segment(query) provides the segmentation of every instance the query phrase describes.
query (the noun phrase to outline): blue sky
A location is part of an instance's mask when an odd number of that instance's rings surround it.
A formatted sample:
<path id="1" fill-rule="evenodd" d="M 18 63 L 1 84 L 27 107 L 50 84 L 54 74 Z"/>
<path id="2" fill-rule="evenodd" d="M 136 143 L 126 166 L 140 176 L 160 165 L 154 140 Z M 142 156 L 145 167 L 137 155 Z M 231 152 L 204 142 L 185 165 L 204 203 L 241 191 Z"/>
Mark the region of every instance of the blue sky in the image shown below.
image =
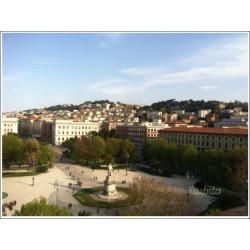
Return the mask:
<path id="1" fill-rule="evenodd" d="M 248 33 L 97 33 L 4 33 L 2 39 L 3 76 L 2 97 L 3 111 L 10 111 L 44 107 L 52 105 L 69 103 L 78 104 L 88 100 L 108 99 L 112 101 L 119 101 L 127 103 L 148 104 L 159 101 L 174 98 L 178 100 L 189 99 L 221 100 L 223 101 L 236 100 L 248 101 Z"/>

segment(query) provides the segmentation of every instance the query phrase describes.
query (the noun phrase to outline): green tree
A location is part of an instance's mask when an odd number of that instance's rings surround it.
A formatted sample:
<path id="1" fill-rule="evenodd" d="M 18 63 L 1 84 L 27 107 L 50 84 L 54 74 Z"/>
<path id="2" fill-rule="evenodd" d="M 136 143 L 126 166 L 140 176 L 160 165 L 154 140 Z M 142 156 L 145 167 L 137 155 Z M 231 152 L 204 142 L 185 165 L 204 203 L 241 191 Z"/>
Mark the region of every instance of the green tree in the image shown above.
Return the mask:
<path id="1" fill-rule="evenodd" d="M 226 155 L 224 151 L 219 149 L 210 149 L 200 153 L 198 157 L 198 162 L 199 168 L 197 168 L 198 175 L 199 175 L 204 183 L 208 185 L 212 185 L 224 187 L 223 183 L 225 182 L 226 175 L 225 177 L 226 163 Z"/>
<path id="2" fill-rule="evenodd" d="M 248 155 L 247 148 L 239 148 L 241 149 L 237 149 L 229 151 L 227 157 L 228 158 L 226 171 L 224 174 L 226 178 L 226 183 L 224 183 L 226 187 L 230 188 L 231 190 L 238 191 L 246 191 L 247 189 L 248 169 Z"/>
<path id="3" fill-rule="evenodd" d="M 174 144 L 169 144 L 168 146 L 167 144 L 163 152 L 162 150 L 161 157 L 163 173 L 168 176 L 170 176 L 174 173 L 179 173 L 178 164 L 180 152 L 180 149 Z"/>
<path id="4" fill-rule="evenodd" d="M 122 139 L 121 146 L 120 156 L 123 161 L 124 162 L 128 161 L 133 162 L 135 158 L 135 147 L 134 143 L 127 139 L 123 140 Z"/>
<path id="5" fill-rule="evenodd" d="M 24 144 L 20 137 L 19 136 L 15 134 L 10 133 L 8 134 L 3 136 L 2 144 L 3 148 L 2 154 L 3 158 L 3 162 L 4 166 L 8 166 L 12 164 L 21 163 L 24 161 Z"/>
<path id="6" fill-rule="evenodd" d="M 56 154 L 52 148 L 47 145 L 43 144 L 41 144 L 40 147 L 40 154 L 38 159 L 38 163 L 41 164 L 48 164 L 48 163 L 52 165 L 55 158 Z"/>
<path id="7" fill-rule="evenodd" d="M 41 153 L 40 145 L 38 141 L 34 138 L 30 138 L 25 141 L 24 150 L 27 157 L 28 164 L 29 163 L 38 161 L 39 158 Z"/>
<path id="8" fill-rule="evenodd" d="M 93 154 L 91 146 L 90 139 L 84 136 L 80 139 L 76 139 L 73 145 L 73 147 L 71 155 L 72 159 L 77 160 L 87 160 L 87 163 L 93 156 Z"/>
<path id="9" fill-rule="evenodd" d="M 91 144 L 91 151 L 93 152 L 93 156 L 94 156 L 96 162 L 98 161 L 96 160 L 102 159 L 104 157 L 105 153 L 105 149 L 106 145 L 104 140 L 103 138 L 99 136 L 96 136 L 92 139 Z"/>
<path id="10" fill-rule="evenodd" d="M 197 159 L 198 155 L 198 151 L 195 146 L 188 144 L 190 145 L 186 145 L 182 148 L 181 157 L 181 163 L 179 164 L 180 168 L 180 174 L 184 175 L 187 171 L 191 172 L 194 174 L 196 174 Z"/>
<path id="11" fill-rule="evenodd" d="M 61 208 L 55 205 L 48 204 L 46 199 L 45 198 L 41 198 L 38 200 L 36 199 L 31 202 L 22 205 L 20 211 L 17 210 L 15 213 L 15 216 L 70 216 L 72 215 L 70 211 L 69 210 L 65 208 Z"/>
<path id="12" fill-rule="evenodd" d="M 107 164 L 116 160 L 117 162 L 119 158 L 119 154 L 122 140 L 121 139 L 113 138 L 109 138 L 107 139 L 106 140 L 106 144 L 105 157 Z"/>

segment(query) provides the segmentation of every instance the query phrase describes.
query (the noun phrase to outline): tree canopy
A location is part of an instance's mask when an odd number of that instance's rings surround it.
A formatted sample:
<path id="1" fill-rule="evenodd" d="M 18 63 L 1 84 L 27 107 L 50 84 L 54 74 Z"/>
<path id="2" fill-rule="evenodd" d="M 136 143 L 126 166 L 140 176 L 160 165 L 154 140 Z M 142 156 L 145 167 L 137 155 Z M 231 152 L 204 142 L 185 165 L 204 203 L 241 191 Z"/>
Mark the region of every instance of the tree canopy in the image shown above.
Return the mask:
<path id="1" fill-rule="evenodd" d="M 44 198 L 39 198 L 41 199 L 36 199 L 32 201 L 21 206 L 21 208 L 19 212 L 18 209 L 15 213 L 15 216 L 70 216 L 72 215 L 70 211 L 66 208 L 61 208 L 55 205 L 49 204 L 48 204 L 46 199 Z"/>

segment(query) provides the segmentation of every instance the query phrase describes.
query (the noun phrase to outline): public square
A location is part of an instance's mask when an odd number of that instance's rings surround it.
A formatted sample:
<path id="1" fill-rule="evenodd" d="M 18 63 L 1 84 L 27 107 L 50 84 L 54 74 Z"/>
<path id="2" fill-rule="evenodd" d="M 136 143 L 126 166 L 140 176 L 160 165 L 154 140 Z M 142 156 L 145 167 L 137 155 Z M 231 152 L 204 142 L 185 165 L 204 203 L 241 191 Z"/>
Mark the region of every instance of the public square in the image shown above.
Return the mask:
<path id="1" fill-rule="evenodd" d="M 73 164 L 58 163 L 46 173 L 35 176 L 35 185 L 32 186 L 32 176 L 22 177 L 15 177 L 3 178 L 3 191 L 9 195 L 3 201 L 7 203 L 15 200 L 17 204 L 12 211 L 8 211 L 10 215 L 14 213 L 15 209 L 20 209 L 22 204 L 24 204 L 40 197 L 45 197 L 50 204 L 56 204 L 62 207 L 68 207 L 68 204 L 72 204 L 71 212 L 76 217 L 79 211 L 91 211 L 94 216 L 105 216 L 114 215 L 114 211 L 111 209 L 105 209 L 103 208 L 99 209 L 92 207 L 87 207 L 79 203 L 72 195 L 82 188 L 89 188 L 99 186 L 103 186 L 103 183 L 107 174 L 106 170 L 93 170 L 89 168 Z M 158 176 L 153 176 L 140 171 L 128 171 L 126 176 L 125 168 L 118 170 L 114 170 L 112 174 L 114 177 L 117 186 L 126 187 L 132 182 L 134 178 L 143 176 L 147 178 L 154 178 L 158 181 L 165 183 L 169 186 L 181 192 L 187 192 L 192 185 L 198 180 L 194 179 L 188 179 L 184 177 L 177 176 L 173 178 L 162 177 Z M 211 199 L 211 197 L 205 194 L 192 194 L 195 200 L 193 210 L 195 214 L 197 214 L 205 210 Z M 81 187 L 77 186 L 78 177 L 82 185 Z M 57 187 L 56 183 L 60 184 Z M 73 184 L 70 187 L 69 183 Z"/>

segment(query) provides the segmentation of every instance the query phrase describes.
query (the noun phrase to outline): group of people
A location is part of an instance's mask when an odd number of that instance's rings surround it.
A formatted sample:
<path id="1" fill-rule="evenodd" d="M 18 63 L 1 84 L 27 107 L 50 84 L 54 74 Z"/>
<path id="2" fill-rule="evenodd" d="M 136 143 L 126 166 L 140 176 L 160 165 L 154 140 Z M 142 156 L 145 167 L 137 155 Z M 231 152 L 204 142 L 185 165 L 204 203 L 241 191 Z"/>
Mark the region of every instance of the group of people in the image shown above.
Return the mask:
<path id="1" fill-rule="evenodd" d="M 94 176 L 94 180 L 96 180 L 97 182 L 98 177 L 96 176 Z"/>

